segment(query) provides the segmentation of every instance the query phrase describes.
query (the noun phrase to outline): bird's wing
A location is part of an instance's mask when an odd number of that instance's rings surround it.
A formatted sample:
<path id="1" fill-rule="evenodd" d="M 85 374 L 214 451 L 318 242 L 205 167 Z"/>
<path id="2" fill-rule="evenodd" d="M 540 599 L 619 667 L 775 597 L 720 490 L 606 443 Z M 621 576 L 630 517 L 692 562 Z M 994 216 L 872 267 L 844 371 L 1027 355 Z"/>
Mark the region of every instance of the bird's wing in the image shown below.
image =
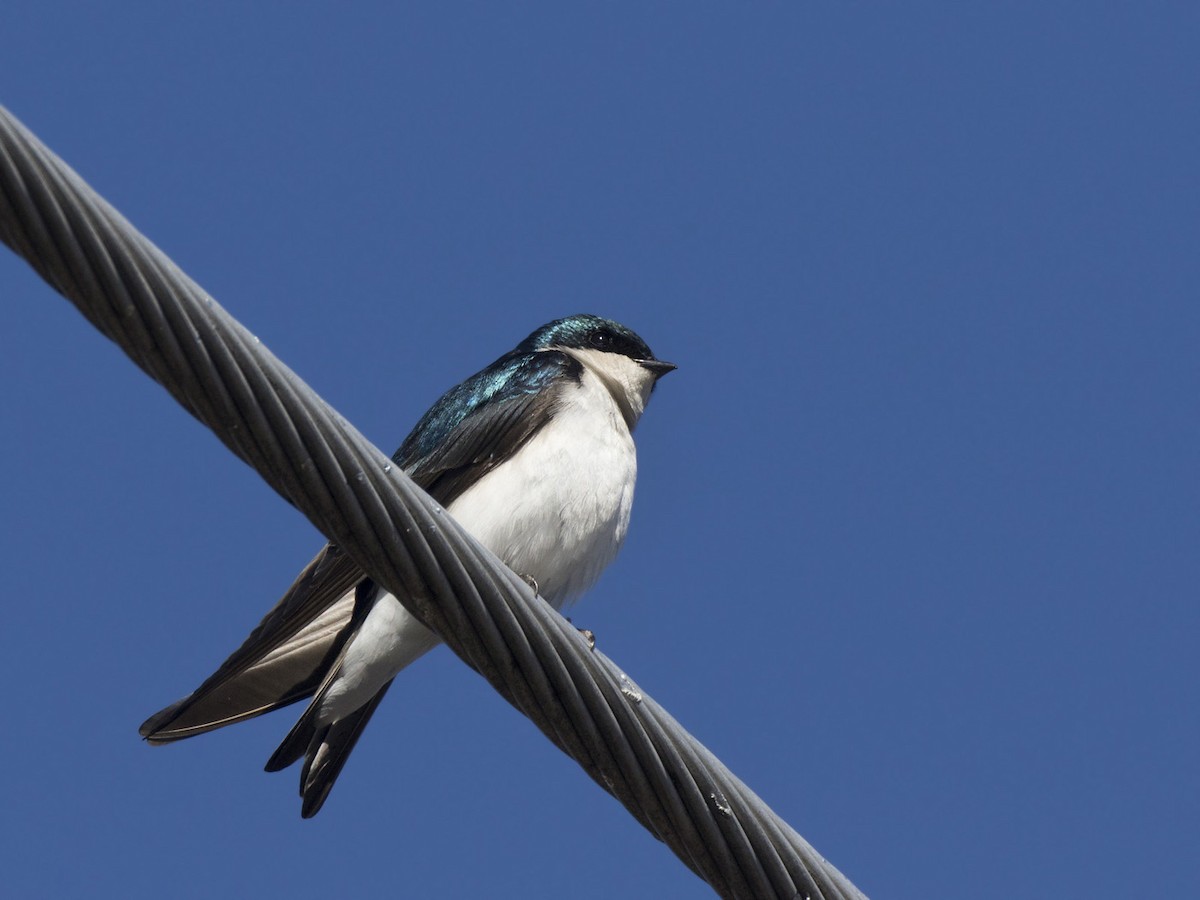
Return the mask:
<path id="1" fill-rule="evenodd" d="M 151 716 L 138 730 L 151 743 L 163 743 L 185 738 L 268 712 L 311 695 L 344 642 L 354 605 L 354 589 L 364 572 L 335 545 L 327 544 L 301 573 L 283 597 L 221 667 L 188 696 Z"/>
<path id="2" fill-rule="evenodd" d="M 291 587 L 242 644 L 203 684 L 188 696 L 151 716 L 138 730 L 151 743 L 164 743 L 186 738 L 262 714 L 313 695 L 354 631 L 355 588 L 366 574 L 336 546 L 329 543 L 301 573 Z M 506 357 L 449 391 L 423 418 L 393 457 L 415 481 L 445 507 L 524 445 L 553 416 L 558 392 L 549 388 L 554 377 L 567 373 L 578 377 L 578 363 L 565 354 L 547 350 L 496 373 Z M 502 389 L 506 399 L 495 400 Z"/>
<path id="3" fill-rule="evenodd" d="M 546 351 L 527 356 L 520 365 L 506 371 L 503 377 L 489 376 L 492 366 L 447 393 L 425 416 L 393 457 L 414 480 L 445 507 L 495 468 L 510 458 L 552 418 L 558 406 L 563 375 L 578 380 L 583 370 L 579 362 L 561 351 Z"/>

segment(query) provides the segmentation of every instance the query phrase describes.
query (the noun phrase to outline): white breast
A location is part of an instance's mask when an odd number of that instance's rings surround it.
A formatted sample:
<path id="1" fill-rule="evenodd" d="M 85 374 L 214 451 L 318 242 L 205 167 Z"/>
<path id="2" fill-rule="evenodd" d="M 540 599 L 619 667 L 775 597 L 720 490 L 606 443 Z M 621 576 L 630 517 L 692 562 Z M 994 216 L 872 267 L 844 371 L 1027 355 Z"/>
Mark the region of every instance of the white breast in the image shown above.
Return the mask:
<path id="1" fill-rule="evenodd" d="M 579 386 L 566 388 L 566 397 L 555 417 L 513 457 L 458 497 L 447 510 L 469 531 L 517 573 L 535 578 L 541 595 L 558 608 L 590 587 L 618 552 L 624 540 L 630 518 L 636 474 L 636 456 L 632 437 L 610 392 L 593 370 L 585 366 Z"/>

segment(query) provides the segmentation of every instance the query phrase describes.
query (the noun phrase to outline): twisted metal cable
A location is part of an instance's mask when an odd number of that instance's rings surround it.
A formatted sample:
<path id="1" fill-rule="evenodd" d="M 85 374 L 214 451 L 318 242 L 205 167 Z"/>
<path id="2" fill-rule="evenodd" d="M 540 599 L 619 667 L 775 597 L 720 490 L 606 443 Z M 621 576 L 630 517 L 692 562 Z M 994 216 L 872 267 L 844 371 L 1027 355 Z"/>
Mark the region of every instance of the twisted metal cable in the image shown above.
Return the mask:
<path id="1" fill-rule="evenodd" d="M 654 701 L 545 603 L 538 602 L 527 584 L 473 539 L 421 490 L 5 110 L 0 106 L 0 238 L 233 451 L 447 643 L 451 650 L 479 673 L 721 896 L 735 898 L 865 898 L 855 887 Z"/>

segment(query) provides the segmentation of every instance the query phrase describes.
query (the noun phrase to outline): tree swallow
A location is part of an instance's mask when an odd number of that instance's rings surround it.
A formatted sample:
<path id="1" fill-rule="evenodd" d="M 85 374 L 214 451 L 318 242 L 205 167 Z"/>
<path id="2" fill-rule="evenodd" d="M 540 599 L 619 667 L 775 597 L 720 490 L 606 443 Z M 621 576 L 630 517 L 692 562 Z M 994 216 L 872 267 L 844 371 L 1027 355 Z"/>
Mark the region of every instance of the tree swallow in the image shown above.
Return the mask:
<path id="1" fill-rule="evenodd" d="M 444 394 L 420 420 L 392 459 L 474 536 L 558 609 L 590 587 L 619 551 L 629 523 L 636 473 L 636 458 L 632 432 L 658 379 L 676 366 L 657 359 L 639 335 L 614 321 L 581 313 L 551 322 L 533 332 L 510 352 Z M 302 817 L 318 813 L 362 731 L 399 671 L 440 643 L 436 637 L 332 543 L 322 549 L 241 646 L 193 693 L 150 717 L 140 728 L 141 736 L 156 744 L 187 738 L 312 697 L 308 707 L 265 766 L 277 772 L 304 757 L 301 779 Z"/>

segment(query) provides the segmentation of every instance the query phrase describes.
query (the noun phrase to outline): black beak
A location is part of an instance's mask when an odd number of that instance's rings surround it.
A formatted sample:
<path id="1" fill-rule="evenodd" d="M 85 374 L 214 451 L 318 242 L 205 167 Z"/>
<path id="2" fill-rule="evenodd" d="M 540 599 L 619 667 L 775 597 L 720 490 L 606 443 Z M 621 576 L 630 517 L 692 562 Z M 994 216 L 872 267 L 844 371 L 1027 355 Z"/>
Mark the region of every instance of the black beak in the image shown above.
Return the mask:
<path id="1" fill-rule="evenodd" d="M 656 380 L 677 368 L 676 364 L 655 359 L 643 359 L 638 361 L 638 364 L 654 374 Z"/>

